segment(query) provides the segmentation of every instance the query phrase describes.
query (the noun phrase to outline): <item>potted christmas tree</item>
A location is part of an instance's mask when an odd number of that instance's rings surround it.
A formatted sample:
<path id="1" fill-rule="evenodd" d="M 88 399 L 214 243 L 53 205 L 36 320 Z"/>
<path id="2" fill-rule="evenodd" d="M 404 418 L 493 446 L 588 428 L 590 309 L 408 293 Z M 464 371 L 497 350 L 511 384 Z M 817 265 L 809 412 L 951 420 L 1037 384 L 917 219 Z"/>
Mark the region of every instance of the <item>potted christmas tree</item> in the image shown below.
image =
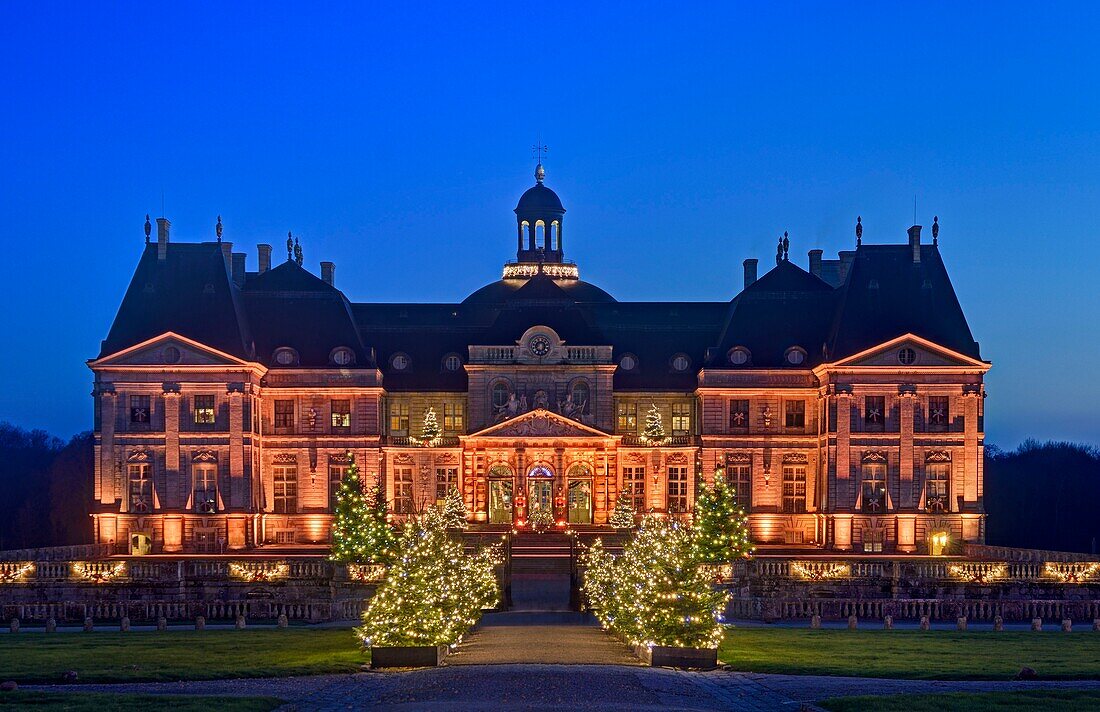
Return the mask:
<path id="1" fill-rule="evenodd" d="M 646 421 L 641 439 L 645 444 L 658 446 L 665 444 L 669 439 L 664 429 L 662 416 L 656 404 L 652 403 L 650 408 L 646 415 Z"/>
<path id="2" fill-rule="evenodd" d="M 444 503 L 442 513 L 444 525 L 447 529 L 457 529 L 462 530 L 466 529 L 468 525 L 467 518 L 467 512 L 464 500 L 457 488 L 453 487 L 449 491 Z"/>
<path id="3" fill-rule="evenodd" d="M 616 499 L 614 507 L 608 519 L 608 524 L 616 529 L 631 529 L 634 525 L 634 511 L 629 499 L 626 495 L 620 493 Z"/>
<path id="4" fill-rule="evenodd" d="M 702 487 L 695 504 L 693 526 L 691 530 L 693 555 L 714 580 L 727 577 L 735 560 L 751 555 L 754 549 L 749 538 L 749 529 L 747 516 L 737 501 L 735 488 L 727 484 L 724 478 L 717 474 L 712 488 Z"/>
<path id="5" fill-rule="evenodd" d="M 425 414 L 421 430 L 420 443 L 425 446 L 433 447 L 439 444 L 442 438 L 442 431 L 433 407 L 429 407 Z"/>

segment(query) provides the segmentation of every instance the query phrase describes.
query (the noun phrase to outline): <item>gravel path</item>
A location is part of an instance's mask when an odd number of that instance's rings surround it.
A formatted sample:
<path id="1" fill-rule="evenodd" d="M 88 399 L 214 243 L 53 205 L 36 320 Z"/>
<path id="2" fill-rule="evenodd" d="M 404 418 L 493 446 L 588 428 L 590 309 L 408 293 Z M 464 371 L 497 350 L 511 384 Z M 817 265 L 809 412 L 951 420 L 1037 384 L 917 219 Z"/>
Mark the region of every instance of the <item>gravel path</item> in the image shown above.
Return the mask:
<path id="1" fill-rule="evenodd" d="M 423 670 L 249 680 L 104 685 L 34 686 L 22 689 L 80 692 L 134 692 L 158 694 L 242 695 L 269 695 L 287 700 L 286 710 L 336 710 L 371 709 L 416 712 L 467 710 L 708 710 L 791 711 L 828 697 L 869 694 L 926 693 L 956 691 L 997 691 L 1045 688 L 1084 688 L 1100 690 L 1100 681 L 1040 682 L 989 682 L 919 681 L 736 673 L 724 671 L 692 672 L 619 665 L 498 665 L 451 665 Z"/>

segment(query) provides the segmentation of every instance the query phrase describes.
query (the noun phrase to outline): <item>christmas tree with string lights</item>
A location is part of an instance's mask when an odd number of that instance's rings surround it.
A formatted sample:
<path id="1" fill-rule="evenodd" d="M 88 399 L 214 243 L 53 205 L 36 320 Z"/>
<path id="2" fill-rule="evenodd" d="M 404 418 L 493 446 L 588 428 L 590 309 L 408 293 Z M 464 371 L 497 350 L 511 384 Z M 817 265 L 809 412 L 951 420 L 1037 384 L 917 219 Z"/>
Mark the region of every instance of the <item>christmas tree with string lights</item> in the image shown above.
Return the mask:
<path id="1" fill-rule="evenodd" d="M 608 524 L 614 528 L 619 529 L 628 529 L 634 527 L 634 511 L 629 498 L 625 493 L 620 492 L 608 520 Z"/>
<path id="2" fill-rule="evenodd" d="M 438 422 L 434 407 L 429 407 L 424 417 L 421 430 L 421 442 L 426 445 L 433 445 L 437 443 L 442 435 L 442 430 Z"/>
<path id="3" fill-rule="evenodd" d="M 457 488 L 452 487 L 448 493 L 443 506 L 442 514 L 444 525 L 447 529 L 466 529 L 468 525 L 467 518 L 467 512 L 464 500 Z"/>
<path id="4" fill-rule="evenodd" d="M 353 453 L 348 453 L 349 463 L 348 469 L 337 490 L 332 529 L 332 551 L 330 558 L 335 561 L 347 563 L 388 563 L 395 551 L 395 534 L 387 520 L 387 504 L 379 488 L 375 487 L 365 494 Z"/>
<path id="5" fill-rule="evenodd" d="M 657 406 L 654 402 L 645 416 L 645 425 L 643 431 L 643 440 L 653 444 L 661 444 L 667 440 L 667 436 L 663 424 L 663 418 Z"/>
<path id="6" fill-rule="evenodd" d="M 749 536 L 748 519 L 743 509 L 737 502 L 736 491 L 734 487 L 726 483 L 725 478 L 717 474 L 712 488 L 703 486 L 695 503 L 694 520 L 692 530 L 693 554 L 701 563 L 724 564 L 749 555 L 754 551 Z"/>
<path id="7" fill-rule="evenodd" d="M 603 625 L 636 645 L 716 648 L 722 637 L 722 613 L 729 595 L 713 587 L 710 575 L 701 569 L 693 553 L 692 533 L 678 523 L 661 517 L 647 516 L 619 557 L 612 559 L 595 547 L 588 551 L 586 561 L 591 568 L 586 570 L 583 590 L 586 599 Z"/>
<path id="8" fill-rule="evenodd" d="M 420 516 L 406 524 L 399 543 L 399 551 L 384 580 L 362 616 L 362 625 L 355 630 L 365 646 L 412 646 L 454 644 L 477 622 L 483 610 L 498 605 L 499 589 L 494 568 L 501 560 L 498 549 L 483 549 L 472 555 L 465 554 L 462 542 L 448 535 L 441 512 L 436 507 L 429 507 Z"/>

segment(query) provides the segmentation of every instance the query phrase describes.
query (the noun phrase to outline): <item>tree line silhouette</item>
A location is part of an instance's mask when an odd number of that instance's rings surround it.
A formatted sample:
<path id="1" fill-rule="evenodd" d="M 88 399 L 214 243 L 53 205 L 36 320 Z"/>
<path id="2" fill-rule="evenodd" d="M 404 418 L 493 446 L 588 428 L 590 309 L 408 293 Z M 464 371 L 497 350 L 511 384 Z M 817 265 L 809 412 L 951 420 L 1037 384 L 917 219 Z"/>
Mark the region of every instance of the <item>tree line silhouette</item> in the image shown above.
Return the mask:
<path id="1" fill-rule="evenodd" d="M 991 445 L 986 448 L 984 501 L 987 514 L 987 542 L 992 545 L 1096 553 L 1100 536 L 1100 448 L 1066 442 L 1040 442 L 1029 440 L 1010 452 Z M 7 495 L 0 498 L 0 550 L 85 543 L 91 542 L 92 526 L 89 514 L 93 497 L 93 440 L 91 432 L 80 433 L 66 443 L 42 430 L 28 430 L 0 421 L 0 490 Z"/>

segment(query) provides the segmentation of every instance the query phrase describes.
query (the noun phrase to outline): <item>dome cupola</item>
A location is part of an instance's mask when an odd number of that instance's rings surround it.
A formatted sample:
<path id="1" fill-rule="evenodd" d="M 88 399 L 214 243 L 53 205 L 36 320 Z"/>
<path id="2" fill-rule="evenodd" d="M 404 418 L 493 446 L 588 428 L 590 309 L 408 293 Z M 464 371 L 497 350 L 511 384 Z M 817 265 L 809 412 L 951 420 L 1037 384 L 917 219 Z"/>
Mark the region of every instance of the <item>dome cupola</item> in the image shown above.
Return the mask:
<path id="1" fill-rule="evenodd" d="M 562 226 L 565 209 L 556 193 L 544 185 L 545 169 L 540 161 L 535 170 L 536 184 L 523 193 L 516 207 L 518 244 L 517 262 L 563 263 L 562 234 Z"/>

